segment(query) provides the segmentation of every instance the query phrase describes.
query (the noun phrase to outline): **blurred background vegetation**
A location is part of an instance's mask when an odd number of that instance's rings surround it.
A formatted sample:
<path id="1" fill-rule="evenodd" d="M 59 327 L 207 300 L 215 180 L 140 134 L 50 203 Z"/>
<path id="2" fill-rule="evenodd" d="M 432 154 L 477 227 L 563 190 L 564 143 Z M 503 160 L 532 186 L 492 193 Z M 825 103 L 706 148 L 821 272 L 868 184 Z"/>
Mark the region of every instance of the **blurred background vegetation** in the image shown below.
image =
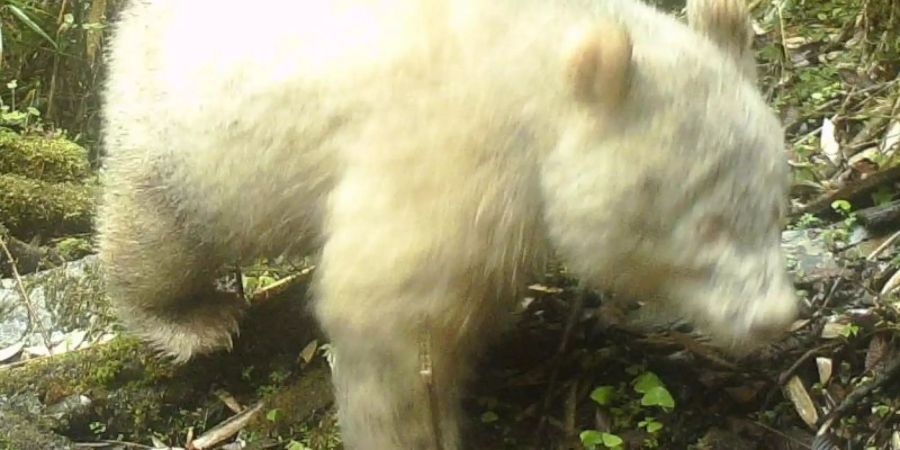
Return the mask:
<path id="1" fill-rule="evenodd" d="M 125 4 L 125 0 L 0 0 L 0 82 L 0 100 L 2 104 L 0 127 L 57 134 L 64 129 L 67 137 L 86 148 L 91 165 L 97 167 L 99 154 L 100 90 L 104 68 L 102 57 L 104 40 L 109 30 L 108 25 Z"/>
<path id="2" fill-rule="evenodd" d="M 0 0 L 0 237 L 7 242 L 21 272 L 26 273 L 53 266 L 63 261 L 80 257 L 90 250 L 92 219 L 97 192 L 97 169 L 100 164 L 101 87 L 104 76 L 103 51 L 110 24 L 125 4 L 126 0 Z M 0 255 L 0 275 L 9 276 L 11 268 L 4 255 Z"/>

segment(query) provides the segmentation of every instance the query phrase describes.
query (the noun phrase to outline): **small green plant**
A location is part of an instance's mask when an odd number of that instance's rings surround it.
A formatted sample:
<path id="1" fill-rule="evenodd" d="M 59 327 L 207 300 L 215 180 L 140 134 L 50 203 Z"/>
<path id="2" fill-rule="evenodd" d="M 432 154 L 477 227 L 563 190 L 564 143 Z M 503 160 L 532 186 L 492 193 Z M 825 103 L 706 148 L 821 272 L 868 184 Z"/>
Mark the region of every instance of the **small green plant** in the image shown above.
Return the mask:
<path id="1" fill-rule="evenodd" d="M 822 220 L 814 215 L 809 213 L 803 213 L 797 220 L 793 228 L 798 229 L 807 229 L 816 227 L 822 225 Z"/>
<path id="2" fill-rule="evenodd" d="M 17 80 L 12 80 L 6 83 L 6 87 L 10 92 L 10 98 L 11 104 L 7 105 L 0 102 L 0 127 L 28 128 L 34 123 L 39 121 L 41 114 L 39 110 L 32 106 L 28 106 L 22 109 L 17 103 L 17 94 L 18 84 Z"/>
<path id="3" fill-rule="evenodd" d="M 599 405 L 604 406 L 608 405 L 614 399 L 615 393 L 615 387 L 606 385 L 608 386 L 600 386 L 596 388 L 591 392 L 590 397 L 593 400 Z"/>
<path id="4" fill-rule="evenodd" d="M 850 236 L 850 232 L 857 223 L 857 217 L 852 211 L 852 206 L 848 200 L 837 200 L 831 203 L 831 208 L 844 218 L 839 224 L 832 228 L 823 232 L 823 239 L 830 245 L 834 245 L 838 243 L 847 242 Z"/>
<path id="5" fill-rule="evenodd" d="M 873 413 L 882 418 L 887 417 L 892 411 L 890 406 L 882 403 L 877 404 L 873 405 L 871 409 Z"/>
<path id="6" fill-rule="evenodd" d="M 840 335 L 845 338 L 849 338 L 857 336 L 859 332 L 859 326 L 852 323 L 847 323 L 839 332 Z"/>
<path id="7" fill-rule="evenodd" d="M 650 433 L 655 433 L 659 431 L 663 428 L 663 424 L 657 421 L 652 417 L 648 417 L 638 423 L 639 428 L 643 428 Z"/>
<path id="8" fill-rule="evenodd" d="M 282 369 L 272 371 L 269 375 L 269 379 L 271 383 L 276 384 L 281 384 L 290 377 L 290 372 Z"/>
<path id="9" fill-rule="evenodd" d="M 645 430 L 648 436 L 643 439 L 642 444 L 643 447 L 649 449 L 654 449 L 659 447 L 658 433 L 663 429 L 663 424 L 652 417 L 648 416 L 638 423 L 638 428 Z"/>
<path id="10" fill-rule="evenodd" d="M 601 444 L 604 448 L 615 449 L 622 449 L 623 440 L 618 436 L 614 434 L 592 430 L 587 430 L 580 433 L 579 437 L 585 448 L 589 450 L 600 448 Z"/>
<path id="11" fill-rule="evenodd" d="M 310 422 L 299 423 L 296 428 L 292 428 L 291 437 L 287 442 L 283 448 L 286 450 L 336 450 L 341 447 L 341 441 L 337 426 L 336 417 L 330 413 L 326 416 L 321 418 L 318 423 Z"/>
<path id="12" fill-rule="evenodd" d="M 292 440 L 286 445 L 285 450 L 312 450 L 311 448 L 300 442 L 295 440 Z"/>
<path id="13" fill-rule="evenodd" d="M 676 404 L 674 399 L 662 381 L 655 373 L 629 367 L 626 371 L 634 376 L 631 383 L 617 386 L 606 385 L 598 386 L 589 395 L 598 407 L 604 409 L 612 419 L 610 429 L 605 431 L 585 429 L 579 436 L 583 445 L 587 449 L 612 448 L 622 448 L 623 440 L 615 433 L 635 429 L 642 431 L 644 435 L 640 448 L 651 449 L 660 448 L 660 435 L 665 425 L 653 415 L 647 413 L 649 408 L 658 408 L 665 414 L 674 409 Z"/>
<path id="14" fill-rule="evenodd" d="M 244 288 L 243 288 L 246 295 L 251 295 L 260 290 L 274 283 L 278 280 L 270 271 L 264 271 L 257 276 L 245 275 L 243 277 Z"/>
<path id="15" fill-rule="evenodd" d="M 831 205 L 832 208 L 840 214 L 844 216 L 849 216 L 852 207 L 850 203 L 846 200 L 835 200 Z"/>
<path id="16" fill-rule="evenodd" d="M 281 417 L 281 413 L 279 409 L 275 408 L 270 410 L 266 413 L 266 419 L 270 422 L 277 422 L 280 417 Z"/>
<path id="17" fill-rule="evenodd" d="M 634 383 L 634 390 L 639 393 L 643 394 L 641 401 L 641 405 L 646 406 L 658 406 L 667 411 L 675 407 L 675 403 L 673 398 L 660 379 L 652 372 L 645 372 L 638 377 Z"/>
<path id="18" fill-rule="evenodd" d="M 94 435 L 99 436 L 106 432 L 107 427 L 105 423 L 95 421 L 89 424 L 89 428 Z"/>
<path id="19" fill-rule="evenodd" d="M 482 413 L 480 418 L 481 422 L 487 424 L 496 422 L 499 418 L 499 417 L 496 412 L 492 411 L 484 411 L 486 412 Z"/>

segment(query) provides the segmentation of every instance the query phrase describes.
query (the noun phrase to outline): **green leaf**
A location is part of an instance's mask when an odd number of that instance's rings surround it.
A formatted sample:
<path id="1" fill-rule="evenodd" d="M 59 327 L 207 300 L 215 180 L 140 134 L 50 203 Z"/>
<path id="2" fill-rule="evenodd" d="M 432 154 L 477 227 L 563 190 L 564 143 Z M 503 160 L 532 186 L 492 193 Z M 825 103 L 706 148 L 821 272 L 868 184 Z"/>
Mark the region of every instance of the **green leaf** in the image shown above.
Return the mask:
<path id="1" fill-rule="evenodd" d="M 594 430 L 586 430 L 581 432 L 579 436 L 582 443 L 585 447 L 592 448 L 599 444 L 603 443 L 602 433 L 598 431 Z"/>
<path id="2" fill-rule="evenodd" d="M 286 446 L 286 450 L 309 450 L 311 449 L 302 443 L 295 440 L 291 440 Z"/>
<path id="3" fill-rule="evenodd" d="M 883 418 L 887 416 L 891 411 L 891 408 L 887 405 L 885 405 L 881 404 L 883 405 L 878 405 L 874 406 L 871 408 L 872 412 L 879 416 Z"/>
<path id="4" fill-rule="evenodd" d="M 277 409 L 272 409 L 267 412 L 265 417 L 268 421 L 273 422 L 277 421 L 280 415 L 280 411 L 276 408 Z"/>
<path id="5" fill-rule="evenodd" d="M 839 212 L 849 212 L 851 208 L 851 204 L 846 200 L 836 200 L 831 203 L 831 208 Z"/>
<path id="6" fill-rule="evenodd" d="M 258 283 L 259 287 L 265 287 L 270 285 L 276 282 L 277 280 L 273 277 L 269 275 L 265 274 L 258 276 Z"/>
<path id="7" fill-rule="evenodd" d="M 663 428 L 663 424 L 659 422 L 652 417 L 647 417 L 638 423 L 638 427 L 646 429 L 650 434 L 655 433 Z"/>
<path id="8" fill-rule="evenodd" d="M 859 326 L 852 323 L 847 323 L 849 324 L 844 325 L 839 332 L 840 335 L 846 338 L 849 338 L 857 335 L 859 331 Z"/>
<path id="9" fill-rule="evenodd" d="M 590 398 L 600 405 L 608 405 L 613 398 L 615 394 L 615 387 L 606 385 L 608 386 L 600 386 L 594 389 L 591 393 Z"/>
<path id="10" fill-rule="evenodd" d="M 35 22 L 23 11 L 18 6 L 11 4 L 7 4 L 6 7 L 21 21 L 29 28 L 49 42 L 55 49 L 59 49 L 57 43 Z"/>
<path id="11" fill-rule="evenodd" d="M 610 448 L 614 448 L 618 447 L 622 445 L 624 441 L 618 436 L 614 434 L 608 433 L 601 433 L 602 442 L 605 447 Z"/>
<path id="12" fill-rule="evenodd" d="M 658 387 L 663 387 L 664 385 L 657 375 L 652 372 L 648 371 L 643 373 L 635 379 L 635 383 L 634 390 L 639 393 L 646 394 L 651 389 Z"/>
<path id="13" fill-rule="evenodd" d="M 496 422 L 499 418 L 497 414 L 495 412 L 491 411 L 485 411 L 481 416 L 481 422 L 486 424 Z"/>
<path id="14" fill-rule="evenodd" d="M 647 390 L 641 400 L 641 405 L 646 406 L 658 406 L 666 408 L 675 408 L 675 403 L 673 398 L 666 388 L 662 386 L 656 386 Z"/>

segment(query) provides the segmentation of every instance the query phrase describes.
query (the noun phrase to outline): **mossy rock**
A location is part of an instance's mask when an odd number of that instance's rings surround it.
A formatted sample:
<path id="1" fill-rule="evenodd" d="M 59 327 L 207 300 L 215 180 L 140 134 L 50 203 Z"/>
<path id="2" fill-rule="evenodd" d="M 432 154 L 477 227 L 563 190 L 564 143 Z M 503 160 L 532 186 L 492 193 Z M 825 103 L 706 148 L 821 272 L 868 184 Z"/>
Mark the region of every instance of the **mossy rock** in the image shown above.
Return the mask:
<path id="1" fill-rule="evenodd" d="M 91 400 L 90 405 L 66 414 L 47 427 L 50 431 L 76 440 L 119 439 L 142 443 L 154 436 L 166 442 L 180 442 L 187 427 L 193 427 L 198 434 L 234 415 L 214 393 L 220 389 L 231 394 L 239 402 L 247 406 L 263 397 L 268 404 L 267 411 L 276 409 L 281 412 L 275 422 L 259 416 L 245 432 L 261 439 L 295 434 L 295 430 L 310 430 L 315 426 L 306 423 L 315 418 L 316 411 L 326 409 L 332 400 L 329 368 L 320 358 L 301 368 L 297 352 L 313 340 L 323 339 L 308 313 L 308 304 L 297 299 L 306 298 L 306 286 L 303 282 L 266 301 L 252 306 L 243 323 L 241 336 L 237 338 L 232 352 L 221 352 L 196 358 L 185 365 L 176 366 L 159 357 L 152 348 L 130 336 L 118 337 L 109 342 L 83 349 L 22 363 L 8 369 L 0 368 L 0 400 L 3 393 L 26 393 L 38 401 L 37 412 L 44 416 L 52 416 L 72 399 L 82 395 Z M 323 431 L 333 438 L 335 427 Z M 94 423 L 102 423 L 102 429 L 92 428 Z M 4 429 L 0 422 L 0 440 Z"/>
<path id="2" fill-rule="evenodd" d="M 47 420 L 35 415 L 24 414 L 0 407 L 0 450 L 66 450 L 75 448 L 72 442 L 67 439 L 52 432 L 47 425 Z"/>
<path id="3" fill-rule="evenodd" d="M 13 235 L 26 240 L 37 235 L 48 237 L 77 234 L 91 231 L 92 217 L 96 202 L 96 186 L 92 184 L 60 183 L 50 183 L 13 174 L 0 174 L 0 218 Z"/>
<path id="4" fill-rule="evenodd" d="M 37 135 L 22 135 L 6 130 L 0 130 L 0 174 L 14 174 L 29 178 L 51 182 L 71 182 L 80 180 L 89 175 L 90 170 L 87 158 L 87 151 L 82 147 L 62 137 L 45 137 Z"/>

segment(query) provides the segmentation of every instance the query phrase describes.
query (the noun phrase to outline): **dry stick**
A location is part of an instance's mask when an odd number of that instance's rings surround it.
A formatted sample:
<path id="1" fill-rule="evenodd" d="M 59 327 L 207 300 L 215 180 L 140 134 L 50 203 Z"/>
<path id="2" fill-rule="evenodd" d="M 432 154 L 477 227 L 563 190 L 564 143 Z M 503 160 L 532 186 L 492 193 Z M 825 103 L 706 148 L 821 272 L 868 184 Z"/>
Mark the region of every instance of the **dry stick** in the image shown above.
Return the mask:
<path id="1" fill-rule="evenodd" d="M 776 8 L 779 24 L 779 36 L 781 41 L 783 56 L 783 61 L 781 65 L 781 71 L 779 85 L 783 87 L 787 80 L 787 71 L 786 66 L 791 63 L 791 59 L 788 50 L 785 33 L 786 32 L 784 19 L 783 16 L 783 8 L 784 0 L 777 2 Z"/>
<path id="2" fill-rule="evenodd" d="M 860 99 L 860 105 L 875 99 L 875 95 L 897 83 L 900 82 L 900 77 L 892 80 L 881 82 L 862 88 L 858 88 L 854 87 L 852 91 L 846 95 L 837 110 L 836 116 L 846 115 L 846 111 L 854 100 Z M 818 106 L 807 115 L 785 124 L 783 128 L 786 130 L 791 130 L 802 122 L 817 114 L 824 113 L 824 111 L 837 103 L 839 99 L 831 99 Z M 800 139 L 795 142 L 800 142 L 804 139 Z M 814 135 L 815 132 L 809 133 Z M 865 94 L 873 94 L 871 95 L 863 95 Z"/>
<path id="3" fill-rule="evenodd" d="M 796 139 L 793 143 L 793 146 L 799 145 L 799 144 L 804 142 L 810 138 L 813 137 L 821 132 L 823 128 L 822 126 L 819 126 Z"/>
<path id="4" fill-rule="evenodd" d="M 257 291 L 251 295 L 246 300 L 249 304 L 254 304 L 265 301 L 284 292 L 289 288 L 303 281 L 308 280 L 311 273 L 315 270 L 316 266 L 309 266 L 299 272 L 292 274 L 273 283 Z"/>
<path id="5" fill-rule="evenodd" d="M 886 367 L 869 382 L 854 389 L 826 418 L 816 434 L 818 437 L 828 432 L 833 422 L 839 419 L 849 410 L 855 407 L 860 401 L 877 388 L 885 384 L 900 374 L 900 356 L 893 359 Z"/>
<path id="6" fill-rule="evenodd" d="M 866 261 L 871 262 L 878 258 L 879 255 L 887 248 L 895 243 L 900 237 L 900 230 L 894 233 L 874 250 L 867 256 Z"/>
<path id="7" fill-rule="evenodd" d="M 560 369 L 560 361 L 568 347 L 568 342 L 583 306 L 587 292 L 586 288 L 581 287 L 577 296 L 571 307 L 557 351 L 553 358 L 554 360 L 545 395 L 542 402 L 540 418 L 534 433 L 535 441 L 539 438 L 543 430 L 546 419 L 545 415 L 548 408 L 553 397 L 553 391 L 555 388 Z"/>
<path id="8" fill-rule="evenodd" d="M 877 425 L 869 436 L 865 442 L 866 448 L 872 448 L 867 446 L 874 444 L 877 436 L 892 419 L 897 412 L 897 408 L 890 408 L 888 413 L 886 414 L 879 420 Z M 895 449 L 897 447 L 892 447 Z"/>
<path id="9" fill-rule="evenodd" d="M 778 376 L 778 385 L 783 386 L 787 381 L 799 368 L 803 363 L 820 352 L 833 347 L 836 347 L 840 344 L 836 342 L 830 342 L 809 350 L 800 357 L 787 369 Z"/>
<path id="10" fill-rule="evenodd" d="M 777 393 L 782 392 L 782 388 L 793 373 L 806 361 L 820 351 L 833 345 L 836 346 L 840 343 L 828 343 L 807 351 L 787 369 L 779 375 L 775 385 L 768 391 L 763 401 L 763 409 L 767 409 Z M 821 312 L 821 309 L 816 311 L 810 320 L 808 325 L 813 326 L 807 336 L 807 338 L 802 340 L 796 347 L 801 348 L 811 344 L 820 334 L 825 325 L 815 323 L 812 319 L 816 319 Z M 835 288 L 836 284 L 831 287 Z"/>
<path id="11" fill-rule="evenodd" d="M 254 416 L 260 412 L 264 406 L 264 402 L 260 401 L 254 405 L 220 423 L 213 428 L 187 444 L 187 448 L 191 450 L 202 450 L 211 448 L 238 432 L 246 426 Z"/>
<path id="12" fill-rule="evenodd" d="M 844 279 L 844 276 L 839 276 L 834 282 L 823 300 L 821 304 L 817 309 L 812 318 L 816 318 L 820 317 L 825 309 L 829 304 L 834 295 Z M 845 264 L 840 268 L 843 273 L 847 268 L 847 264 Z"/>
<path id="13" fill-rule="evenodd" d="M 149 445 L 133 442 L 121 440 L 102 440 L 95 443 L 85 443 L 83 442 L 75 443 L 76 448 L 90 448 L 98 443 L 103 444 L 108 444 L 131 447 L 142 449 L 154 450 L 156 448 Z M 107 448 L 105 446 L 101 448 Z"/>
<path id="14" fill-rule="evenodd" d="M 900 179 L 900 165 L 881 171 L 873 174 L 856 183 L 851 184 L 821 196 L 793 212 L 790 217 L 798 217 L 805 213 L 819 213 L 829 208 L 832 202 L 839 199 L 847 199 L 859 196 L 881 185 L 891 183 Z"/>
<path id="15" fill-rule="evenodd" d="M 811 449 L 811 446 L 781 431 L 756 421 L 750 421 L 748 422 L 784 439 L 794 444 L 802 447 L 807 449 Z"/>
<path id="16" fill-rule="evenodd" d="M 60 53 L 58 48 L 54 53 L 50 84 L 47 100 L 47 105 L 46 116 L 51 119 L 54 112 L 54 102 L 56 90 Z M 68 2 L 63 1 L 57 17 L 57 24 L 62 24 L 64 19 L 66 9 Z M 58 44 L 62 28 L 59 26 L 56 35 L 56 41 Z"/>
<path id="17" fill-rule="evenodd" d="M 570 384 L 568 394 L 565 401 L 563 424 L 564 426 L 564 432 L 566 440 L 570 440 L 576 436 L 576 421 L 578 398 L 578 388 L 579 386 L 578 379 L 576 379 Z"/>
<path id="18" fill-rule="evenodd" d="M 232 271 L 232 275 L 236 277 L 236 284 L 237 292 L 241 299 L 245 302 L 247 302 L 246 293 L 244 288 L 243 281 L 242 271 L 240 266 L 235 266 Z"/>
<path id="19" fill-rule="evenodd" d="M 877 94 L 896 83 L 900 81 L 900 77 L 899 77 L 892 80 L 884 81 L 862 88 L 853 87 L 853 89 L 847 96 L 840 106 L 839 113 L 844 114 L 849 107 L 851 101 L 860 96 L 863 104 L 873 99 L 875 94 Z M 869 94 L 869 93 L 873 94 L 862 97 L 865 94 Z"/>
<path id="20" fill-rule="evenodd" d="M 848 143 L 845 147 L 845 152 L 855 153 L 861 150 L 867 146 L 875 144 L 879 141 L 874 135 L 883 127 L 889 124 L 891 119 L 897 115 L 897 111 L 900 106 L 900 96 L 898 96 L 891 110 L 884 114 L 880 106 L 876 106 L 868 115 L 869 119 L 858 133 L 850 139 Z M 887 81 L 859 90 L 859 94 L 866 93 L 872 90 L 872 95 L 865 96 L 858 104 L 859 107 L 863 107 L 867 103 L 878 99 L 876 95 L 900 82 L 900 75 L 892 80 Z"/>
<path id="21" fill-rule="evenodd" d="M 0 245 L 8 261 L 14 278 L 29 317 L 29 324 L 35 325 L 40 333 L 48 352 L 51 350 L 51 345 L 48 332 L 43 326 L 36 314 L 33 308 L 28 294 L 24 287 L 24 284 L 17 269 L 15 260 L 9 250 L 3 237 L 0 235 Z"/>

